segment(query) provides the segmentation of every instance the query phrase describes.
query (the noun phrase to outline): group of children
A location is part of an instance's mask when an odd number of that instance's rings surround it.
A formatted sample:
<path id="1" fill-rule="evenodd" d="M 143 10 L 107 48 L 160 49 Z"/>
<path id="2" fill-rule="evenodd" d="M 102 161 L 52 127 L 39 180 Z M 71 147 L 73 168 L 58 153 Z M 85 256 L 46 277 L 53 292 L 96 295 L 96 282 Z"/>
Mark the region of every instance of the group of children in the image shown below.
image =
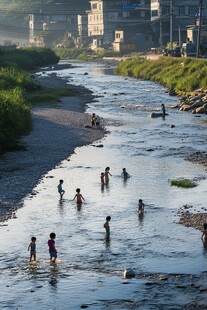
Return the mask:
<path id="1" fill-rule="evenodd" d="M 77 188 L 76 191 L 76 193 L 73 199 L 73 201 L 76 199 L 77 204 L 82 204 L 85 199 L 84 198 L 82 195 L 81 193 L 80 195 L 80 188 Z M 60 195 L 60 200 L 62 200 L 63 196 L 65 193 L 65 192 L 62 187 L 64 181 L 62 179 L 58 181 L 60 182 L 59 183 L 57 187 L 58 188 L 58 192 Z"/>
<path id="2" fill-rule="evenodd" d="M 105 172 L 102 172 L 100 177 L 101 181 L 101 185 L 108 185 L 109 181 L 109 175 L 112 176 L 110 172 L 110 167 L 106 167 L 105 170 Z"/>
<path id="3" fill-rule="evenodd" d="M 94 127 L 94 126 L 99 127 L 100 125 L 100 117 L 94 113 L 92 113 L 91 118 L 91 126 Z"/>
<path id="4" fill-rule="evenodd" d="M 50 239 L 48 241 L 49 252 L 50 256 L 50 260 L 51 262 L 55 262 L 57 258 L 57 251 L 55 245 L 55 241 L 56 235 L 53 231 L 51 234 L 50 232 Z M 31 241 L 28 247 L 28 252 L 30 249 L 30 262 L 31 262 L 33 258 L 33 261 L 36 261 L 36 237 L 33 236 L 31 239 Z"/>
<path id="5" fill-rule="evenodd" d="M 48 244 L 50 256 L 50 261 L 55 262 L 57 258 L 57 251 L 55 245 L 55 240 L 56 236 L 55 232 L 50 234 L 50 239 L 48 240 Z M 28 247 L 28 252 L 30 249 L 30 261 L 34 260 L 35 262 L 36 260 L 36 237 L 33 236 L 30 243 Z M 110 172 L 110 167 L 106 167 L 105 172 L 101 172 L 101 184 L 103 185 L 108 184 L 109 180 L 109 175 L 112 176 Z M 73 199 L 71 200 L 76 200 L 77 205 L 81 205 L 85 200 L 81 193 L 80 192 L 80 188 L 76 188 L 76 193 Z M 106 233 L 106 239 L 110 239 L 110 227 L 109 223 L 111 220 L 111 216 L 106 216 L 106 221 L 103 226 L 104 226 Z M 60 199 L 61 201 L 65 192 L 62 187 L 64 182 L 61 178 L 57 187 L 58 188 L 58 192 L 60 195 Z M 144 204 L 142 200 L 143 199 L 139 199 L 138 204 L 138 212 L 139 216 L 143 215 L 144 213 Z M 128 172 L 126 171 L 126 167 L 122 169 L 121 177 L 125 180 L 129 178 L 130 176 Z M 206 229 L 206 236 L 207 234 L 207 227 Z"/>

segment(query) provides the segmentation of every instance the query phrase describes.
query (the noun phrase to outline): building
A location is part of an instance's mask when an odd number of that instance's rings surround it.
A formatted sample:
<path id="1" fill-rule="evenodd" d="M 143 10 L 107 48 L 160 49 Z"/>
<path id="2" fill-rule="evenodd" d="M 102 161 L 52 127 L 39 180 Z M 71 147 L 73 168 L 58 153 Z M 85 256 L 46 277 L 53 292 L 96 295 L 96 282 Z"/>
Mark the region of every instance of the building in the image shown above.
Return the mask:
<path id="1" fill-rule="evenodd" d="M 115 39 L 113 43 L 113 49 L 117 52 L 121 53 L 134 52 L 140 52 L 145 51 L 149 48 L 150 48 L 154 45 L 153 38 L 153 34 L 150 23 L 146 24 L 141 24 L 125 26 L 120 30 L 116 30 L 115 33 Z"/>
<path id="2" fill-rule="evenodd" d="M 185 42 L 187 37 L 187 33 L 186 28 L 189 25 L 195 25 L 196 21 L 196 17 L 199 11 L 199 0 L 151 0 L 151 17 L 152 25 L 155 35 L 157 39 L 157 44 L 162 45 L 166 45 L 167 42 L 170 42 L 170 38 L 173 41 Z M 203 17 L 205 21 L 207 15 L 206 13 L 207 1 L 203 1 Z"/>
<path id="3" fill-rule="evenodd" d="M 76 40 L 77 38 L 87 34 L 87 22 L 86 11 L 89 6 L 89 2 L 86 0 L 80 0 L 75 4 L 59 3 L 55 3 L 50 5 L 48 4 L 38 11 L 34 12 L 29 15 L 29 43 L 42 46 L 52 46 L 55 42 L 59 42 L 66 36 L 64 35 L 68 35 Z"/>
<path id="4" fill-rule="evenodd" d="M 90 2 L 91 8 L 88 12 L 88 36 L 92 38 L 92 43 L 91 48 L 95 49 L 101 47 L 111 47 L 115 37 L 115 31 L 127 25 L 141 23 L 150 21 L 150 0 L 92 0 L 88 2 Z"/>

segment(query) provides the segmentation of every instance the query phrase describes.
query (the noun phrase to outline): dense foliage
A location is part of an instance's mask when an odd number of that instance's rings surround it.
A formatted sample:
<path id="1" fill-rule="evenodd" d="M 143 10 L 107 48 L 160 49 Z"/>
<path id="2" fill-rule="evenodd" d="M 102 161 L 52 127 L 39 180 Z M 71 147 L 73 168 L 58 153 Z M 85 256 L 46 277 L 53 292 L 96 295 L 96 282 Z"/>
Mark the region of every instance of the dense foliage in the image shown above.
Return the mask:
<path id="1" fill-rule="evenodd" d="M 31 117 L 30 108 L 28 104 L 25 100 L 23 92 L 21 88 L 13 88 L 15 89 L 4 91 L 6 90 L 0 90 L 0 151 L 2 152 L 6 149 L 10 149 L 16 146 L 17 139 L 20 135 L 25 134 L 30 130 L 31 126 Z"/>
<path id="2" fill-rule="evenodd" d="M 198 88 L 202 88 L 207 89 L 207 60 L 203 59 L 183 58 L 161 57 L 156 60 L 149 60 L 142 58 L 137 58 L 126 60 L 119 63 L 116 69 L 116 72 L 121 75 L 124 75 L 142 79 L 149 80 L 160 83 L 171 89 L 174 89 L 177 93 L 195 90 Z"/>
<path id="3" fill-rule="evenodd" d="M 39 88 L 39 87 L 28 73 L 22 70 L 21 68 L 33 69 L 43 65 L 47 65 L 51 63 L 56 63 L 59 59 L 54 52 L 47 49 L 33 48 L 32 49 L 4 50 L 0 51 L 0 153 L 16 146 L 19 136 L 28 133 L 31 127 L 31 121 L 30 102 L 28 102 L 29 94 Z"/>
<path id="4" fill-rule="evenodd" d="M 29 47 L 31 48 L 24 48 L 16 49 L 0 50 L 0 66 L 4 66 L 2 67 L 9 66 L 16 66 L 22 69 L 29 70 L 34 69 L 40 66 L 57 63 L 59 61 L 59 57 L 51 50 L 48 48 Z"/>

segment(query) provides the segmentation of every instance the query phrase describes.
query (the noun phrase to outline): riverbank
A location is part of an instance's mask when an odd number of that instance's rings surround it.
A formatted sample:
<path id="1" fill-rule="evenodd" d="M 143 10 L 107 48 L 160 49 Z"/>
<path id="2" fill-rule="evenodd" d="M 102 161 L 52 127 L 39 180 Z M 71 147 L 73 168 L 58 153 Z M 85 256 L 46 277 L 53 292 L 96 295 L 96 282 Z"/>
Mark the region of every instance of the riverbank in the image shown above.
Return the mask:
<path id="1" fill-rule="evenodd" d="M 50 88 L 69 87 L 80 93 L 79 96 L 61 98 L 56 105 L 37 107 L 32 109 L 32 124 L 33 128 L 30 134 L 21 138 L 20 141 L 21 148 L 17 151 L 5 153 L 1 158 L 0 163 L 0 222 L 6 221 L 10 218 L 15 218 L 15 211 L 22 206 L 22 199 L 28 195 L 32 196 L 36 194 L 32 190 L 46 173 L 60 163 L 60 162 L 74 153 L 75 148 L 83 145 L 90 144 L 103 138 L 105 132 L 103 128 L 99 129 L 85 128 L 86 125 L 90 125 L 90 115 L 85 112 L 88 103 L 94 99 L 92 93 L 81 86 L 80 87 L 68 85 L 66 81 L 59 78 L 53 73 L 48 75 L 33 75 L 36 81 L 46 88 Z"/>

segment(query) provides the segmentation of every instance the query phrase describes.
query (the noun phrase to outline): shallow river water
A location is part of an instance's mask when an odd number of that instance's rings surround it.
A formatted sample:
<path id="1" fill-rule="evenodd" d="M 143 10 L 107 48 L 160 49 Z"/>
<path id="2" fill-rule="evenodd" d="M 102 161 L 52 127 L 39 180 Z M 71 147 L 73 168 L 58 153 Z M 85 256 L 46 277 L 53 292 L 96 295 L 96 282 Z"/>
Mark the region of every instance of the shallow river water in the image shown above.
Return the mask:
<path id="1" fill-rule="evenodd" d="M 17 211 L 17 219 L 10 220 L 7 226 L 1 226 L 0 280 L 1 284 L 0 309 L 79 309 L 82 304 L 92 309 L 181 309 L 189 303 L 202 303 L 206 301 L 206 295 L 197 295 L 196 283 L 200 285 L 206 281 L 207 262 L 207 253 L 203 250 L 200 238 L 201 234 L 198 230 L 178 225 L 177 210 L 185 204 L 193 205 L 196 211 L 206 206 L 206 173 L 203 167 L 184 160 L 186 154 L 199 150 L 205 150 L 206 138 L 206 127 L 203 116 L 199 118 L 172 108 L 179 101 L 174 97 L 170 97 L 162 86 L 149 82 L 114 75 L 111 68 L 103 65 L 78 63 L 76 68 L 58 71 L 58 75 L 65 78 L 71 83 L 77 85 L 81 84 L 90 89 L 98 96 L 94 102 L 88 105 L 87 113 L 98 113 L 109 132 L 103 140 L 95 142 L 94 145 L 103 144 L 103 148 L 95 147 L 91 145 L 77 148 L 72 156 L 64 160 L 44 177 L 35 189 L 38 195 L 24 198 L 24 208 Z M 169 180 L 178 177 L 196 178 L 198 186 L 192 189 L 183 189 L 170 186 Z M 56 244 L 58 252 L 57 264 L 49 264 L 47 241 L 52 230 L 56 233 Z M 37 236 L 37 263 L 29 263 L 27 248 L 32 235 Z M 169 114 L 164 120 L 150 118 L 149 114 L 160 109 L 160 103 L 164 103 Z M 101 189 L 100 174 L 108 165 L 111 169 L 109 185 Z M 79 209 L 72 200 L 78 186 L 86 202 Z M 103 226 L 107 214 L 111 216 L 111 240 L 106 240 Z M 64 179 L 63 187 L 66 192 L 63 201 L 58 200 L 57 186 L 59 179 Z M 145 213 L 143 218 L 139 218 L 137 212 L 137 201 L 141 198 L 145 204 Z M 132 268 L 136 274 L 135 278 L 129 280 L 123 279 L 123 271 L 127 268 Z M 120 175 L 124 166 L 132 177 L 124 182 Z"/>

